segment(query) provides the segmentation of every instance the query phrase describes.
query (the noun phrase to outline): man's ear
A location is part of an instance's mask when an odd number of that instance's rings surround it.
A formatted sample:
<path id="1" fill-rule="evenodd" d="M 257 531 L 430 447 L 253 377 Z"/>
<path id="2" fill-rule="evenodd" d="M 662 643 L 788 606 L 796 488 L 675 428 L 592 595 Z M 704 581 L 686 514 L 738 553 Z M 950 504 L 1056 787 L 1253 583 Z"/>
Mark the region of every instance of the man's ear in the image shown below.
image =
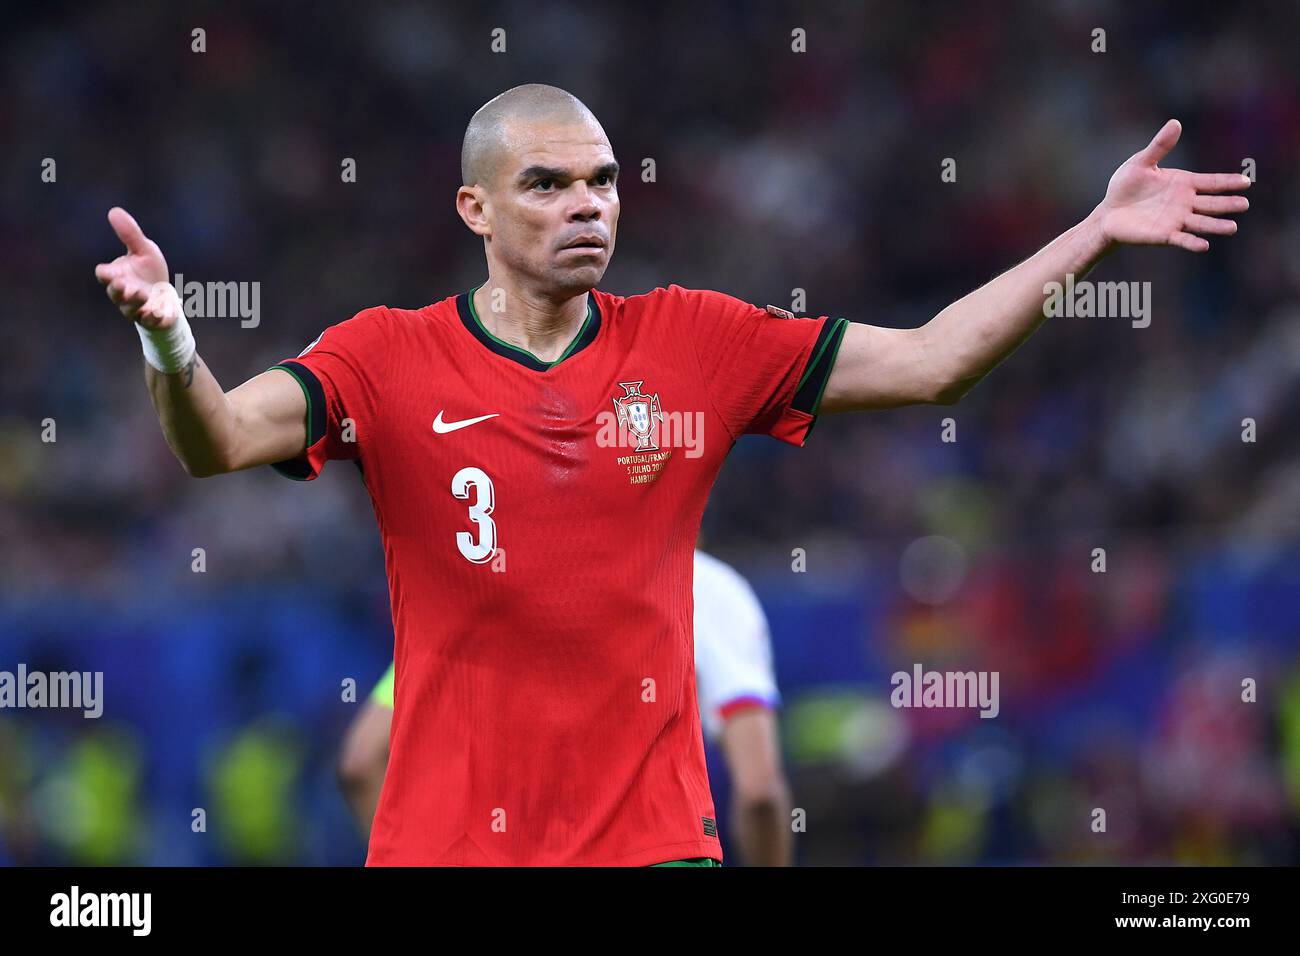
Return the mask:
<path id="1" fill-rule="evenodd" d="M 481 187 L 477 186 L 461 186 L 457 193 L 456 200 L 457 212 L 470 230 L 481 237 L 490 237 L 491 230 L 487 214 L 487 201 L 486 193 Z"/>

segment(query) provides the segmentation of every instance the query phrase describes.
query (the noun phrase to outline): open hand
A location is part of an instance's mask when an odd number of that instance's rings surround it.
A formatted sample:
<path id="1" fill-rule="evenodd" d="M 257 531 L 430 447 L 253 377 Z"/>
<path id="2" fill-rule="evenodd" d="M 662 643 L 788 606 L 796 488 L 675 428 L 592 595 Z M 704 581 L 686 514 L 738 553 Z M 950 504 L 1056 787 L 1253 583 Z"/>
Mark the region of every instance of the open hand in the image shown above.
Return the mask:
<path id="1" fill-rule="evenodd" d="M 95 269 L 96 278 L 105 286 L 108 296 L 119 308 L 123 315 L 150 329 L 165 329 L 171 327 L 179 316 L 179 299 L 170 289 L 166 262 L 157 244 L 145 236 L 134 218 L 121 207 L 114 207 L 108 214 L 109 223 L 126 248 L 126 252 L 109 263 L 98 264 Z"/>
<path id="2" fill-rule="evenodd" d="M 1109 181 L 1105 198 L 1097 210 L 1103 235 L 1112 243 L 1152 245 L 1172 245 L 1194 252 L 1204 252 L 1210 247 L 1205 235 L 1231 235 L 1237 231 L 1236 221 L 1217 217 L 1246 211 L 1250 205 L 1244 196 L 1223 195 L 1250 187 L 1249 177 L 1239 173 L 1195 173 L 1178 169 L 1162 168 L 1157 165 L 1174 147 L 1181 135 L 1181 123 L 1171 119 L 1158 132 L 1149 145 L 1122 164 Z"/>

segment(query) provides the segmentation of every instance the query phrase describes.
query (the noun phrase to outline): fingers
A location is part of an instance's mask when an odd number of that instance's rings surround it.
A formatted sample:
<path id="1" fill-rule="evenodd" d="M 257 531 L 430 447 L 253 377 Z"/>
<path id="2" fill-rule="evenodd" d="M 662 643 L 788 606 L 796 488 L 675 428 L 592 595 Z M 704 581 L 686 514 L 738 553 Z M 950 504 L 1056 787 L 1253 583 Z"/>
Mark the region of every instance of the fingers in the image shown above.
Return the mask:
<path id="1" fill-rule="evenodd" d="M 135 219 L 121 207 L 113 207 L 108 214 L 108 220 L 118 237 L 132 254 L 141 254 L 148 251 L 148 241 Z"/>
<path id="2" fill-rule="evenodd" d="M 1228 219 L 1213 218 L 1208 216 L 1193 214 L 1188 216 L 1184 224 L 1185 230 L 1197 233 L 1215 235 L 1234 235 L 1238 227 L 1235 221 Z"/>
<path id="3" fill-rule="evenodd" d="M 1183 230 L 1171 236 L 1170 243 L 1195 252 L 1205 251 L 1210 245 L 1203 235 L 1234 235 L 1239 226 L 1234 220 L 1215 217 L 1207 214 L 1228 214 L 1244 212 L 1249 208 L 1249 201 L 1243 196 L 1203 195 L 1198 194 L 1193 197 L 1192 212 L 1183 223 Z M 1195 174 L 1194 179 L 1209 180 L 1213 185 L 1229 180 L 1238 180 L 1234 183 L 1228 183 L 1228 188 L 1243 188 L 1250 183 L 1246 177 L 1233 174 Z"/>
<path id="4" fill-rule="evenodd" d="M 1203 238 L 1183 231 L 1179 231 L 1172 234 L 1169 239 L 1169 244 L 1193 252 L 1203 252 L 1208 250 L 1209 242 Z"/>
<path id="5" fill-rule="evenodd" d="M 144 284 L 124 273 L 117 273 L 100 280 L 106 284 L 105 290 L 108 297 L 115 305 L 137 308 L 147 303 L 154 295 L 153 287 Z M 97 266 L 97 276 L 100 271 Z"/>
<path id="6" fill-rule="evenodd" d="M 1247 189 L 1251 184 L 1251 180 L 1243 174 L 1233 173 L 1191 173 L 1191 185 L 1200 193 L 1217 193 Z"/>
<path id="7" fill-rule="evenodd" d="M 1148 144 L 1134 159 L 1142 165 L 1154 166 L 1170 152 L 1177 143 L 1181 134 L 1181 123 L 1175 119 L 1169 119 Z"/>
<path id="8" fill-rule="evenodd" d="M 1243 196 L 1233 196 L 1201 195 L 1194 196 L 1192 208 L 1194 213 L 1209 214 L 1227 214 L 1245 212 L 1249 207 L 1249 201 Z"/>
<path id="9" fill-rule="evenodd" d="M 140 303 L 128 299 L 125 289 L 125 280 L 119 279 L 112 280 L 106 287 L 106 293 L 111 302 L 118 307 L 123 316 L 130 320 L 135 321 L 139 316 Z"/>
<path id="10" fill-rule="evenodd" d="M 162 329 L 170 327 L 177 321 L 182 309 L 179 297 L 168 283 L 158 283 L 148 286 L 127 277 L 119 276 L 110 280 L 105 289 L 108 297 L 127 319 L 137 322 L 149 328 Z"/>
<path id="11" fill-rule="evenodd" d="M 138 321 L 152 328 L 166 328 L 175 323 L 179 316 L 182 308 L 180 300 L 171 286 L 166 283 L 156 283 L 149 291 L 147 300 L 140 309 Z"/>

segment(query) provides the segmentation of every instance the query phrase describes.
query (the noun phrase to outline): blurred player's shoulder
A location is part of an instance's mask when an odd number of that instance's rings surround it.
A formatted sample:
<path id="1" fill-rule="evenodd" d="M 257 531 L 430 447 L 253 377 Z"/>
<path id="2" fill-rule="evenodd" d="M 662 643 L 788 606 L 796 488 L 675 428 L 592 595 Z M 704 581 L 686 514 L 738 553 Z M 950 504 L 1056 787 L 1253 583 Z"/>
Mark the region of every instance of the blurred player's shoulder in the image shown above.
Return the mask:
<path id="1" fill-rule="evenodd" d="M 774 675 L 768 623 L 756 593 L 745 577 L 728 564 L 696 548 L 694 559 L 694 638 L 698 701 L 705 735 L 710 740 L 718 740 L 727 717 L 740 710 L 760 706 L 773 710 L 779 707 L 781 698 Z"/>
<path id="2" fill-rule="evenodd" d="M 697 603 L 702 598 L 728 606 L 734 611 L 739 611 L 749 616 L 764 616 L 758 597 L 749 581 L 731 565 L 697 548 L 694 553 L 695 590 Z"/>

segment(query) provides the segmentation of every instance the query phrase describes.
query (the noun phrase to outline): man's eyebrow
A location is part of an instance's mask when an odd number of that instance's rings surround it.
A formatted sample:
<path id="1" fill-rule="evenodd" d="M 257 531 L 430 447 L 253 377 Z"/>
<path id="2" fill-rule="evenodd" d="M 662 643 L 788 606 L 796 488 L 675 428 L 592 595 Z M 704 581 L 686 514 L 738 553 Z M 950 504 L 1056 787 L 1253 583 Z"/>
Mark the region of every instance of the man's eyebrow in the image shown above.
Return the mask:
<path id="1" fill-rule="evenodd" d="M 536 180 L 549 179 L 570 180 L 574 177 L 569 170 L 538 165 L 533 165 L 523 170 L 518 176 L 516 182 L 521 185 Z M 611 161 L 602 165 L 593 171 L 591 179 L 604 175 L 614 178 L 619 171 L 620 167 L 616 161 Z"/>

